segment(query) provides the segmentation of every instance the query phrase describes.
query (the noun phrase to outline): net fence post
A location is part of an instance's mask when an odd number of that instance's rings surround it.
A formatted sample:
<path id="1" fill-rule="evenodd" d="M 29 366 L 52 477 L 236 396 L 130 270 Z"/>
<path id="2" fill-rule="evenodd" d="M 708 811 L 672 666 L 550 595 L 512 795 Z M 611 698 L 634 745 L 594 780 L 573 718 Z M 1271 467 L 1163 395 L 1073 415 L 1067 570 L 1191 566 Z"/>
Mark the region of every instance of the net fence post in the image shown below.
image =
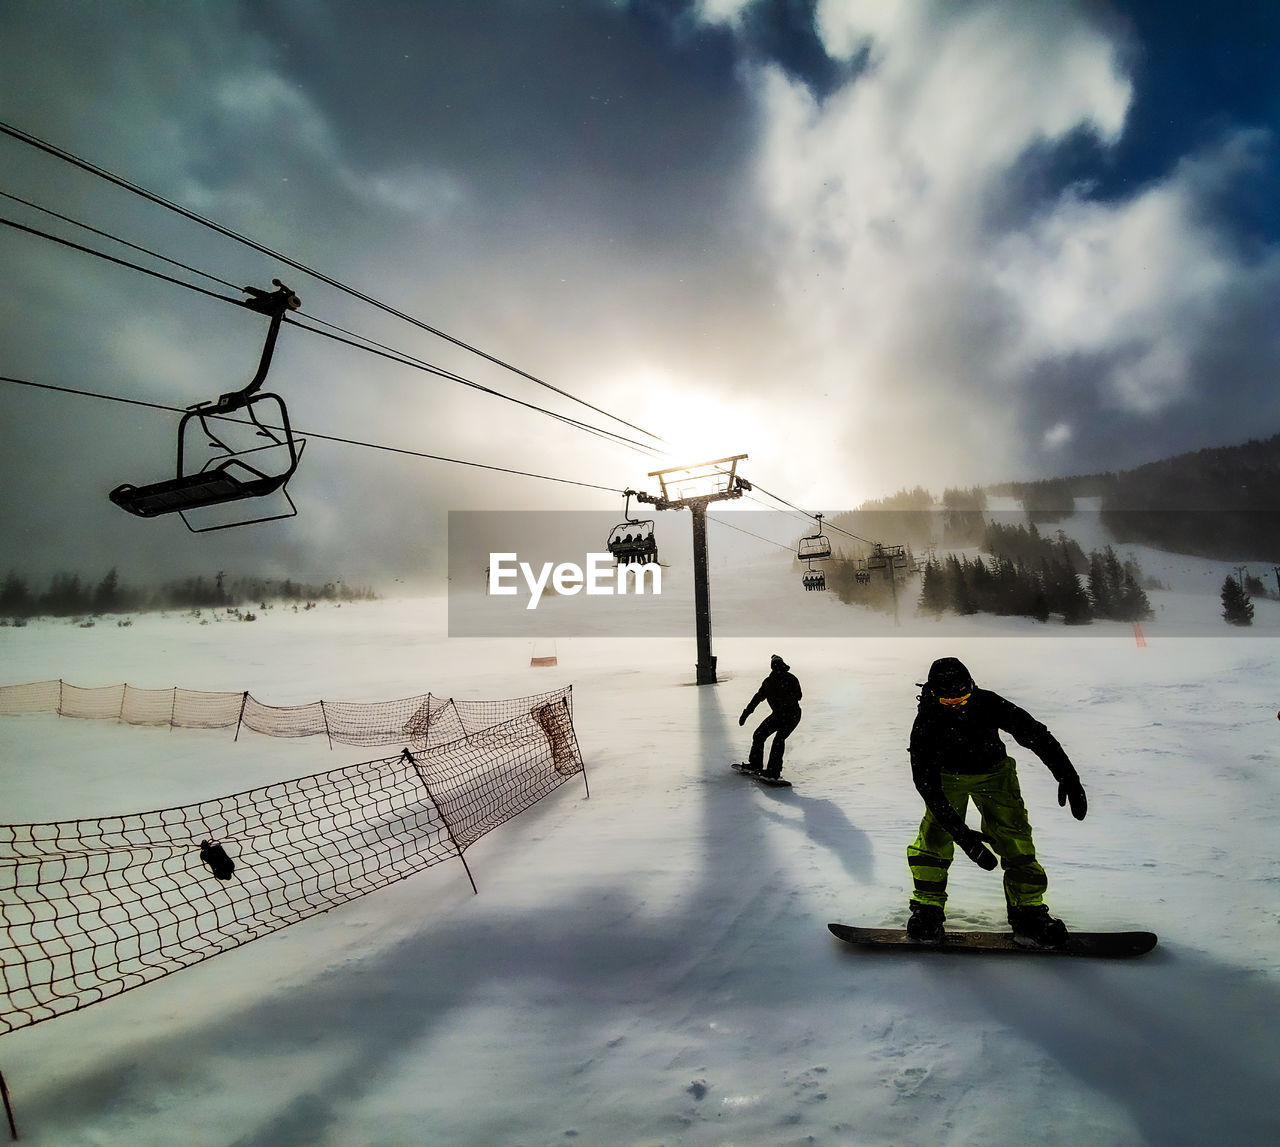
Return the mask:
<path id="1" fill-rule="evenodd" d="M 321 708 L 322 718 L 330 750 L 332 751 L 333 747 L 333 740 L 329 724 L 324 700 L 322 698 L 319 703 Z"/>
<path id="2" fill-rule="evenodd" d="M 2 1072 L 0 1072 L 0 1097 L 2 1097 L 12 1141 L 18 1141 L 19 1137 L 12 1108 L 9 1091 Z"/>
<path id="3" fill-rule="evenodd" d="M 238 742 L 241 725 L 243 721 L 244 712 L 247 704 L 247 700 L 249 696 L 249 692 L 247 690 L 242 693 L 242 700 L 236 726 L 236 732 L 232 742 Z"/>
<path id="4" fill-rule="evenodd" d="M 573 687 L 571 683 L 566 689 L 561 702 L 565 710 L 578 759 L 581 764 L 586 799 L 590 799 L 590 791 L 585 758 L 582 754 L 580 746 L 577 741 L 576 730 L 573 724 L 571 699 Z"/>
<path id="5" fill-rule="evenodd" d="M 427 782 L 424 772 L 409 748 L 405 747 L 402 751 L 402 759 L 410 763 L 416 772 L 429 800 L 439 813 L 450 840 L 466 872 L 474 893 L 478 896 L 478 888 L 463 851 L 459 846 L 448 818 L 444 811 L 434 797 Z"/>

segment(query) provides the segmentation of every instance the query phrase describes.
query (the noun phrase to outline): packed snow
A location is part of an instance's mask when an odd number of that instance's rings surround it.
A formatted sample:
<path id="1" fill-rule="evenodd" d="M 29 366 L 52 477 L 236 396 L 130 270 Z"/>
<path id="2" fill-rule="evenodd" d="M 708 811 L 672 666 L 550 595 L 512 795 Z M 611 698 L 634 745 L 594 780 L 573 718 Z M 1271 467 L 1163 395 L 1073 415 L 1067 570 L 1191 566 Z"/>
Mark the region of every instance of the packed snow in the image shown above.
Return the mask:
<path id="1" fill-rule="evenodd" d="M 655 639 L 559 638 L 553 667 L 531 667 L 531 638 L 450 638 L 442 599 L 410 599 L 260 612 L 255 623 L 143 614 L 130 626 L 43 621 L 0 630 L 0 680 L 249 691 L 270 704 L 383 700 L 424 692 L 476 699 L 519 696 L 570 683 L 587 773 L 467 851 L 479 894 L 456 861 L 126 994 L 0 1038 L 0 1059 L 24 1142 L 51 1145 L 224 1147 L 618 1144 L 1178 1145 L 1280 1143 L 1280 775 L 1280 602 L 1260 601 L 1250 630 L 1225 626 L 1216 594 L 1229 565 L 1142 552 L 1143 567 L 1165 582 L 1141 646 L 1130 626 L 1095 624 L 1083 632 L 1016 619 L 912 617 L 909 592 L 900 625 L 858 638 L 854 609 L 801 589 L 794 571 L 714 570 L 712 614 L 729 629 L 741 611 L 767 609 L 797 636 L 716 638 L 720 684 L 695 687 L 693 634 Z M 832 938 L 827 921 L 901 925 L 910 889 L 904 854 L 922 813 L 905 754 L 919 680 L 940 655 L 960 655 L 980 683 L 1023 705 L 1055 731 L 1079 769 L 1091 803 L 1083 823 L 1059 808 L 1049 772 L 1013 744 L 1055 913 L 1076 929 L 1148 929 L 1161 936 L 1153 954 L 1134 961 L 857 951 Z M 166 730 L 41 715 L 0 719 L 5 821 L 27 822 L 164 808 L 377 756 L 368 751 L 219 731 Z M 805 687 L 804 717 L 787 750 L 791 790 L 767 789 L 730 771 L 750 740 L 736 720 L 778 651 Z M 1004 926 L 1000 878 L 958 858 L 951 874 L 950 928 Z"/>

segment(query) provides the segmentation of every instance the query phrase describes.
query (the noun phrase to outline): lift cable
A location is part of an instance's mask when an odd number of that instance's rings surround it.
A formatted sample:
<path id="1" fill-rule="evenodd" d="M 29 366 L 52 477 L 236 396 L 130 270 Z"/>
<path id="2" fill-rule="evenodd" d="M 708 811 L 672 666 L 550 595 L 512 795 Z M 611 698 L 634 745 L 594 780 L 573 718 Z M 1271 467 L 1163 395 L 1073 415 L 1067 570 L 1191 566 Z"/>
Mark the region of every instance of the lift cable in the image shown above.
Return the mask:
<path id="1" fill-rule="evenodd" d="M 534 411 L 548 415 L 568 425 L 618 444 L 624 445 L 652 457 L 656 452 L 653 447 L 611 431 L 547 409 L 511 396 L 368 338 L 354 333 L 327 321 L 299 311 L 311 320 L 331 329 L 326 330 L 300 322 L 296 318 L 285 316 L 285 322 L 298 328 L 413 368 L 421 370 Z"/>
<path id="2" fill-rule="evenodd" d="M 394 446 L 294 428 L 293 433 L 298 436 L 430 460 L 593 489 L 620 495 L 623 491 L 609 486 L 433 454 Z M 61 393 L 181 414 L 185 412 L 182 408 L 158 403 L 0 375 L 0 382 Z M 220 416 L 227 421 L 248 425 L 244 420 Z"/>
<path id="3" fill-rule="evenodd" d="M 523 378 L 584 406 L 629 428 L 660 442 L 661 437 L 620 417 L 591 404 L 573 394 L 387 304 L 318 270 L 314 269 L 116 174 L 40 138 L 0 120 L 0 132 L 71 164 L 218 233 L 313 277 L 330 286 L 449 342 Z"/>
<path id="4" fill-rule="evenodd" d="M 136 251 L 188 272 L 208 279 L 232 290 L 239 290 L 237 285 L 210 273 L 191 266 L 81 221 L 8 192 L 0 190 L 0 196 L 122 245 Z"/>
<path id="5" fill-rule="evenodd" d="M 784 544 L 739 526 L 735 525 L 723 518 L 708 515 L 708 520 L 722 526 L 752 537 L 790 553 L 794 552 L 794 547 L 788 544 Z"/>
<path id="6" fill-rule="evenodd" d="M 816 514 L 806 511 L 783 498 L 762 487 L 757 483 L 753 483 L 753 488 L 780 503 L 810 518 L 817 518 Z M 840 533 L 869 545 L 879 544 L 835 525 L 829 521 L 825 523 L 827 529 Z"/>
<path id="7" fill-rule="evenodd" d="M 0 224 L 59 244 L 81 252 L 95 256 L 109 262 L 132 269 L 161 280 L 237 306 L 244 306 L 242 300 L 219 294 L 206 288 L 193 284 L 158 271 L 80 244 L 73 241 L 7 218 L 0 217 Z"/>
<path id="8" fill-rule="evenodd" d="M 285 320 L 303 329 L 435 375 L 545 415 L 574 427 L 651 455 L 655 448 L 619 434 L 514 397 L 402 352 L 392 350 L 363 336 L 353 335 L 352 339 L 342 338 L 291 319 Z M 226 296 L 156 270 L 10 219 L 0 217 L 0 224 L 140 272 L 149 276 L 240 307 L 245 305 L 243 300 Z M 146 253 L 225 285 L 223 280 L 122 240 L 116 240 Z M 339 331 L 344 329 L 309 315 L 314 320 Z"/>

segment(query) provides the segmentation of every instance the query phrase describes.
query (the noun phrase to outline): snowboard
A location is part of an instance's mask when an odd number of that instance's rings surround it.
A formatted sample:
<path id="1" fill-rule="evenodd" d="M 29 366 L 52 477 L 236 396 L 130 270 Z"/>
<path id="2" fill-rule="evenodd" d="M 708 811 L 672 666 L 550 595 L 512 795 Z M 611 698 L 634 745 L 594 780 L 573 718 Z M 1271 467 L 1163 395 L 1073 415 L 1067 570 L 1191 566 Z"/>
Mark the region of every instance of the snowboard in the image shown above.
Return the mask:
<path id="1" fill-rule="evenodd" d="M 1024 947 L 1015 942 L 1011 932 L 947 931 L 943 941 L 937 944 L 920 943 L 907 938 L 905 929 L 859 927 L 831 922 L 828 926 L 832 934 L 841 940 L 860 947 L 888 949 L 955 952 L 1008 953 L 1105 958 L 1127 958 L 1145 955 L 1157 945 L 1157 935 L 1143 931 L 1113 932 L 1069 932 L 1067 943 L 1063 948 L 1055 949 Z"/>
<path id="2" fill-rule="evenodd" d="M 735 763 L 731 766 L 738 774 L 750 777 L 769 787 L 778 787 L 783 788 L 792 787 L 791 782 L 785 779 L 768 777 L 742 763 Z"/>

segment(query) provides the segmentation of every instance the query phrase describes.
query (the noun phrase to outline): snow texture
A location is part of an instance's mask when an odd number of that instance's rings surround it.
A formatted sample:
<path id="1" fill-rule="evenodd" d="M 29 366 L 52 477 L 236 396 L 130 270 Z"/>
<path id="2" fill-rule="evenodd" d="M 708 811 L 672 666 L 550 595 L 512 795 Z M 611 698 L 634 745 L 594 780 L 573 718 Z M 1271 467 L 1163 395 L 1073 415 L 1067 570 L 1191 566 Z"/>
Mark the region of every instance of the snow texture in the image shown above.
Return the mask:
<path id="1" fill-rule="evenodd" d="M 1260 600 L 1251 630 L 1224 625 L 1217 596 L 1227 565 L 1140 552 L 1144 568 L 1167 583 L 1141 648 L 1128 626 L 1091 625 L 1086 633 L 1011 619 L 904 619 L 894 637 L 717 640 L 721 684 L 695 688 L 693 639 L 558 640 L 555 667 L 531 668 L 528 639 L 448 639 L 443 601 L 394 601 L 261 613 L 253 624 L 143 615 L 130 628 L 45 621 L 0 630 L 0 675 L 8 684 L 62 677 L 76 683 L 247 690 L 291 704 L 321 696 L 374 701 L 425 691 L 473 699 L 518 696 L 570 683 L 591 796 L 578 778 L 467 852 L 480 893 L 453 862 L 120 997 L 4 1037 L 0 1053 L 24 1142 L 54 1146 L 325 1147 L 481 1144 L 984 1144 L 1198 1145 L 1280 1143 L 1280 946 L 1279 603 Z M 1091 803 L 1084 823 L 1059 808 L 1049 772 L 1014 746 L 1055 913 L 1079 929 L 1150 929 L 1162 940 L 1140 961 L 1104 962 L 857 952 L 827 934 L 828 920 L 899 926 L 909 894 L 904 852 L 922 813 L 905 760 L 916 689 L 932 658 L 949 654 L 1051 726 L 1079 768 Z M 0 719 L 4 820 L 18 822 L 131 812 L 204 799 L 358 760 L 362 749 L 35 715 Z M 749 739 L 735 719 L 779 651 L 805 686 L 804 719 L 788 745 L 789 789 L 766 789 L 729 771 Z M 798 576 L 715 570 L 713 611 L 766 608 L 794 614 L 798 635 L 849 609 L 800 587 Z M 952 873 L 950 927 L 1002 927 L 1000 880 L 959 859 Z"/>

